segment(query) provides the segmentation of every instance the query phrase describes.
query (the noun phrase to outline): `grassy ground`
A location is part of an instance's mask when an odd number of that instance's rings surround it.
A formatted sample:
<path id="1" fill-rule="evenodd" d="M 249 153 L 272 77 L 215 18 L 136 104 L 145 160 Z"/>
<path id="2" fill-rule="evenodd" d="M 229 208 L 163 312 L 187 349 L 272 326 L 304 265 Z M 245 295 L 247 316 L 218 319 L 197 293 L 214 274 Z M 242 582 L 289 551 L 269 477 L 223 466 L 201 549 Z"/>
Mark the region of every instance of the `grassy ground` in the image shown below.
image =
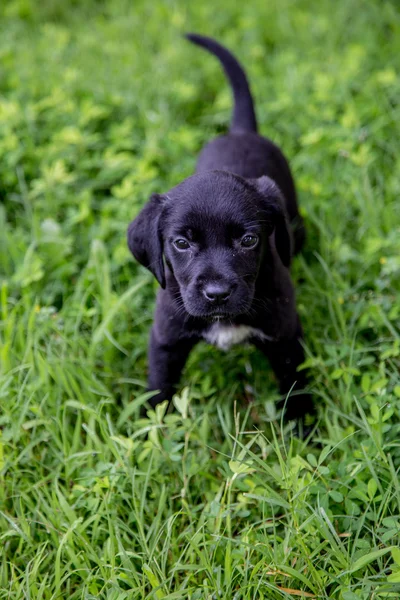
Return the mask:
<path id="1" fill-rule="evenodd" d="M 267 599 L 312 598 L 345 600 L 400 597 L 400 203 L 400 70 L 400 19 L 395 1 L 261 0 L 248 3 L 111 1 L 63 2 L 16 0 L 1 5 L 0 35 L 0 599 Z M 251 349 L 237 349 L 226 355 L 202 345 L 193 353 L 183 379 L 176 412 L 162 421 L 161 411 L 140 420 L 139 407 L 145 400 L 146 348 L 157 284 L 130 257 L 125 244 L 125 227 L 153 191 L 162 192 L 192 172 L 200 145 L 225 127 L 230 115 L 231 95 L 215 60 L 185 42 L 179 33 L 190 30 L 211 34 L 233 48 L 246 66 L 256 98 L 261 130 L 283 147 L 292 164 L 309 233 L 307 248 L 293 268 L 319 412 L 319 427 L 309 443 L 294 439 L 274 412 L 275 385 L 265 360 Z"/>

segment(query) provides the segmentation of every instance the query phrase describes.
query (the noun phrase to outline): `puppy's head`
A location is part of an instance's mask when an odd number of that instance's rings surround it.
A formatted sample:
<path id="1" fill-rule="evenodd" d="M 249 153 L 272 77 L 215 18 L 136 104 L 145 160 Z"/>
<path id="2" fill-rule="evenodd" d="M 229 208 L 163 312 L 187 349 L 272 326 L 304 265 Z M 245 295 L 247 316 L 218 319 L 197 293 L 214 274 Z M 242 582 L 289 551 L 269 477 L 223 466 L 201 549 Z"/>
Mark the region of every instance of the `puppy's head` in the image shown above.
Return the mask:
<path id="1" fill-rule="evenodd" d="M 223 171 L 214 171 L 193 175 L 164 195 L 154 194 L 138 216 L 128 227 L 128 245 L 135 258 L 152 272 L 162 287 L 167 285 L 164 262 L 164 258 L 170 274 L 177 282 L 179 289 L 177 302 L 181 301 L 189 315 L 206 318 L 230 318 L 247 312 L 252 304 L 257 278 L 267 277 L 276 259 L 288 268 L 291 256 L 291 240 L 286 221 L 284 203 L 279 190 L 272 180 L 265 176 L 255 180 L 247 180 Z M 268 263 L 270 269 L 263 268 Z"/>

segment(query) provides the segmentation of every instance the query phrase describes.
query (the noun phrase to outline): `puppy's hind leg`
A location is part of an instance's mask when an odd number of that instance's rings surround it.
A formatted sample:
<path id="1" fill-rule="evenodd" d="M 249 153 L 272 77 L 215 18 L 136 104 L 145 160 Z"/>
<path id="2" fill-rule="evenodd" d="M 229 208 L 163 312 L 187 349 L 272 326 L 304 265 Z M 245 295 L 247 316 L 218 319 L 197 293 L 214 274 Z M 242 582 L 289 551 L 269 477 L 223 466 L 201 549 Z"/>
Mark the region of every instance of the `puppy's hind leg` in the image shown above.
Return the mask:
<path id="1" fill-rule="evenodd" d="M 285 406 L 285 420 L 302 420 L 306 414 L 313 414 L 315 411 L 311 394 L 306 391 L 304 391 L 307 385 L 307 377 L 304 371 L 297 371 L 298 366 L 304 362 L 304 352 L 301 342 L 302 337 L 301 329 L 295 337 L 274 342 L 260 342 L 256 343 L 257 347 L 266 355 L 279 382 L 279 391 L 284 397 L 279 403 L 281 407 Z"/>
<path id="2" fill-rule="evenodd" d="M 175 387 L 179 381 L 181 373 L 184 367 L 189 354 L 197 340 L 194 338 L 187 338 L 172 340 L 162 340 L 157 335 L 156 328 L 152 327 L 149 348 L 149 367 L 148 390 L 159 390 L 157 394 L 151 398 L 148 402 L 152 408 L 165 400 L 171 400 L 175 391 Z"/>

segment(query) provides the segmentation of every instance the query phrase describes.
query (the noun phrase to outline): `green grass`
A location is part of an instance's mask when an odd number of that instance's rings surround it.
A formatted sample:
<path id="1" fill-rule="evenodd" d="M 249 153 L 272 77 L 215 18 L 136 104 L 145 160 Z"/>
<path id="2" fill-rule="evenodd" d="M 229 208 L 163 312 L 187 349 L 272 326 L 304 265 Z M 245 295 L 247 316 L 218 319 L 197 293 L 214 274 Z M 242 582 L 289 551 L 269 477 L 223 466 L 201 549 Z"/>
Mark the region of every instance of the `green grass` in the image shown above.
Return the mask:
<path id="1" fill-rule="evenodd" d="M 302 598 L 361 600 L 400 597 L 400 69 L 400 20 L 396 1 L 260 0 L 252 2 L 114 1 L 63 2 L 12 0 L 0 9 L 0 599 L 256 599 L 277 600 Z M 235 50 L 248 72 L 256 100 L 261 131 L 279 143 L 291 161 L 308 230 L 308 244 L 293 269 L 320 420 L 311 441 L 297 441 L 275 412 L 276 389 L 270 369 L 256 350 L 238 348 L 226 355 L 201 344 L 192 355 L 184 375 L 175 413 L 162 419 L 162 408 L 145 419 L 138 417 L 145 398 L 146 350 L 156 288 L 149 274 L 132 261 L 125 244 L 126 226 L 153 191 L 163 192 L 192 172 L 200 146 L 227 126 L 231 105 L 230 92 L 216 61 L 183 40 L 180 33 L 191 30 L 213 35 Z"/>

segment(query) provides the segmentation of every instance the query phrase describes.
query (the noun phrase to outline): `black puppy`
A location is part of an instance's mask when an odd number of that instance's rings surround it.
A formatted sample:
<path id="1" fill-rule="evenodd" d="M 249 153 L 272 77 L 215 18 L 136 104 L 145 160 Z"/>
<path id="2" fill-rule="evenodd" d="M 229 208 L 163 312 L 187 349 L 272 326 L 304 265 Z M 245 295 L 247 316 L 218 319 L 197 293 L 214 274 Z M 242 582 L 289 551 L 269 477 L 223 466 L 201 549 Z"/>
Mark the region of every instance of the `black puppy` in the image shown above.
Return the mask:
<path id="1" fill-rule="evenodd" d="M 171 398 L 189 353 L 201 338 L 223 349 L 246 340 L 253 342 L 269 359 L 280 385 L 280 392 L 285 395 L 293 388 L 302 389 L 306 382 L 304 372 L 297 373 L 297 368 L 304 360 L 301 325 L 296 311 L 294 291 L 289 272 L 293 246 L 296 253 L 304 242 L 304 227 L 298 212 L 295 188 L 287 161 L 278 147 L 258 134 L 252 98 L 244 71 L 231 53 L 211 38 L 190 34 L 186 37 L 218 57 L 232 86 L 234 98 L 234 110 L 229 134 L 215 139 L 203 149 L 197 164 L 197 172 L 167 193 L 153 195 L 128 229 L 128 245 L 135 258 L 152 272 L 160 284 L 149 350 L 149 389 L 160 391 L 149 401 L 153 407 L 163 400 Z M 290 419 L 302 416 L 312 408 L 309 394 L 295 393 L 286 402 L 286 417 Z"/>

